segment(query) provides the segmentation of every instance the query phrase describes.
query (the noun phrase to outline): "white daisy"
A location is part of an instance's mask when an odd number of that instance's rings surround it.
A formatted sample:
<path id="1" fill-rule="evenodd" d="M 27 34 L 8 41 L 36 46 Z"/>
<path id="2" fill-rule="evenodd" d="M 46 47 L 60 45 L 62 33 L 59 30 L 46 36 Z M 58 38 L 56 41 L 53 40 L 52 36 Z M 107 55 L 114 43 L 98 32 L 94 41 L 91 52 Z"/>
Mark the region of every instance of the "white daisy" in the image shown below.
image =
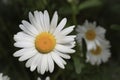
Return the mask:
<path id="1" fill-rule="evenodd" d="M 47 76 L 45 79 L 46 80 L 50 80 L 50 77 Z M 37 80 L 42 80 L 39 76 Z"/>
<path id="2" fill-rule="evenodd" d="M 70 59 L 70 56 L 66 53 L 73 53 L 76 51 L 72 49 L 75 45 L 75 43 L 74 38 L 77 36 L 73 35 L 66 36 L 73 31 L 74 26 L 71 26 L 67 28 L 63 29 L 67 21 L 67 19 L 66 18 L 62 19 L 62 20 L 57 26 L 58 20 L 58 16 L 57 12 L 55 12 L 51 21 L 50 23 L 49 13 L 45 10 L 43 14 L 41 11 L 34 11 L 34 16 L 30 11 L 29 16 L 30 23 L 24 20 L 23 19 L 22 24 L 19 25 L 20 29 L 24 30 L 20 32 L 19 32 L 15 35 L 14 36 L 14 40 L 16 41 L 14 45 L 16 47 L 23 48 L 20 50 L 15 52 L 14 55 L 16 57 L 20 57 L 19 60 L 19 61 L 23 61 L 28 60 L 26 63 L 26 67 L 30 67 L 30 70 L 33 71 L 37 68 L 37 71 L 42 74 L 44 74 L 46 70 L 52 73 L 54 69 L 54 61 L 60 68 L 64 69 L 65 67 L 63 66 L 67 63 L 63 60 L 63 58 L 68 59 Z"/>
<path id="3" fill-rule="evenodd" d="M 77 38 L 77 42 L 81 44 L 81 41 L 83 37 L 87 45 L 87 50 L 96 49 L 96 44 L 99 45 L 100 45 L 99 40 L 100 40 L 104 39 L 106 30 L 103 28 L 99 26 L 96 27 L 96 22 L 90 23 L 86 20 L 84 24 L 77 27 L 76 31 L 78 32 L 77 36 L 76 40 Z"/>
<path id="4" fill-rule="evenodd" d="M 0 73 L 0 80 L 9 80 L 11 79 L 7 76 L 3 76 L 3 73 Z"/>
<path id="5" fill-rule="evenodd" d="M 102 44 L 98 45 L 95 46 L 97 46 L 95 50 L 93 49 L 92 49 L 88 51 L 87 50 L 86 59 L 87 57 L 86 61 L 91 63 L 93 65 L 99 65 L 103 62 L 107 62 L 110 56 L 111 56 L 110 49 L 109 51 L 110 46 L 109 41 L 104 40 L 103 42 L 103 40 L 99 42 Z"/>

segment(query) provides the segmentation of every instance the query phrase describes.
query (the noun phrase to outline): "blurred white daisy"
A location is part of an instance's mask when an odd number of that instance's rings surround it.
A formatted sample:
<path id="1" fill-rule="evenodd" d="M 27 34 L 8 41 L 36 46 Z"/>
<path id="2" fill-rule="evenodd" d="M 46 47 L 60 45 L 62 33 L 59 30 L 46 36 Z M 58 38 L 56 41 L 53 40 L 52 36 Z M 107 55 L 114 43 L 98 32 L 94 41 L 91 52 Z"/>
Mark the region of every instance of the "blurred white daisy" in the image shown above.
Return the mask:
<path id="1" fill-rule="evenodd" d="M 45 79 L 46 80 L 50 80 L 50 77 L 47 76 Z M 39 76 L 37 80 L 42 80 Z"/>
<path id="2" fill-rule="evenodd" d="M 0 73 L 0 80 L 9 80 L 11 79 L 7 76 L 3 76 L 3 73 Z"/>
<path id="3" fill-rule="evenodd" d="M 76 38 L 77 42 L 81 44 L 82 38 L 84 39 L 87 45 L 87 50 L 96 49 L 96 44 L 99 45 L 100 45 L 99 40 L 103 40 L 104 39 L 106 30 L 103 28 L 99 26 L 96 27 L 96 22 L 90 23 L 86 20 L 84 24 L 77 27 L 76 31 L 78 32 L 77 37 Z"/>
<path id="4" fill-rule="evenodd" d="M 30 67 L 30 70 L 33 71 L 37 68 L 37 71 L 42 74 L 44 74 L 46 70 L 52 73 L 54 69 L 54 61 L 60 68 L 64 69 L 65 67 L 63 66 L 67 63 L 63 60 L 63 58 L 68 59 L 70 59 L 70 56 L 66 53 L 74 53 L 75 51 L 76 50 L 72 49 L 75 45 L 75 43 L 74 38 L 77 36 L 73 35 L 69 35 L 68 37 L 68 34 L 72 32 L 74 27 L 75 26 L 71 26 L 67 28 L 63 29 L 67 21 L 67 19 L 66 18 L 62 19 L 62 20 L 57 26 L 58 20 L 58 16 L 57 12 L 55 12 L 51 21 L 50 23 L 49 13 L 45 10 L 43 14 L 41 11 L 34 11 L 34 16 L 30 11 L 29 16 L 30 23 L 27 21 L 23 20 L 22 22 L 23 23 L 19 25 L 20 29 L 24 30 L 20 32 L 19 32 L 15 35 L 14 36 L 14 40 L 16 41 L 14 45 L 16 47 L 23 48 L 20 50 L 15 52 L 14 55 L 16 57 L 20 57 L 19 60 L 19 61 L 23 61 L 28 60 L 26 63 L 26 67 Z"/>
<path id="5" fill-rule="evenodd" d="M 110 49 L 109 51 L 110 46 L 109 41 L 104 40 L 103 42 L 103 40 L 99 42 L 102 43 L 100 45 L 96 45 L 96 49 L 94 49 L 96 50 L 92 49 L 88 51 L 87 50 L 86 59 L 87 57 L 86 61 L 91 63 L 93 65 L 99 65 L 103 62 L 107 62 L 110 56 L 111 56 Z"/>

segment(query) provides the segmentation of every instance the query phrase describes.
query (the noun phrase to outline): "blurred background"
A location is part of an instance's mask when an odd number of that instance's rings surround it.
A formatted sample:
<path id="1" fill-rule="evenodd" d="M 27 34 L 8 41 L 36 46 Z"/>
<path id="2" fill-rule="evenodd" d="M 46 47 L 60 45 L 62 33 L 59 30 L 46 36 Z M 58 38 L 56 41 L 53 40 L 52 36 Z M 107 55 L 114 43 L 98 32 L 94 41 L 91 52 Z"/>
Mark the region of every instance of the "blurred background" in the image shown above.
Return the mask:
<path id="1" fill-rule="evenodd" d="M 12 80 L 37 80 L 38 76 L 44 79 L 46 76 L 50 76 L 52 80 L 120 80 L 120 0 L 0 0 L 0 72 L 4 73 L 4 75 L 8 75 L 11 79 Z M 84 54 L 85 50 L 84 51 L 80 53 L 79 49 L 75 54 L 74 54 L 70 60 L 66 60 L 68 64 L 67 64 L 65 70 L 61 69 L 57 66 L 56 66 L 54 71 L 52 74 L 48 73 L 42 76 L 36 72 L 38 71 L 30 72 L 29 68 L 25 68 L 25 62 L 27 61 L 22 62 L 18 62 L 18 58 L 13 57 L 13 53 L 19 48 L 16 48 L 12 45 L 14 44 L 13 35 L 20 31 L 19 26 L 19 25 L 23 19 L 28 20 L 28 12 L 30 11 L 32 12 L 36 10 L 40 10 L 41 11 L 48 10 L 51 18 L 54 12 L 54 11 L 58 11 L 59 16 L 59 20 L 60 20 L 65 17 L 69 20 L 66 26 L 73 25 L 78 25 L 83 24 L 83 23 L 86 19 L 90 21 L 91 22 L 96 21 L 98 25 L 102 26 L 107 30 L 106 37 L 111 43 L 111 51 L 112 55 L 108 62 L 100 65 L 101 66 L 93 66 L 89 63 L 85 63 L 85 58 L 80 56 L 80 54 Z"/>

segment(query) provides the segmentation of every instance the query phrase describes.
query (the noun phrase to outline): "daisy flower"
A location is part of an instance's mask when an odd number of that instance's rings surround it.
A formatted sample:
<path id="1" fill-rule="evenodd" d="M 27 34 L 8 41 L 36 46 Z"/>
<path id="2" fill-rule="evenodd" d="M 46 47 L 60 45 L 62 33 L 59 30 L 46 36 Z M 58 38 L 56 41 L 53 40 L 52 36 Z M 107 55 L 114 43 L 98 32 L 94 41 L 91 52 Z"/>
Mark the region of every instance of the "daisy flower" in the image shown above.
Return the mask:
<path id="1" fill-rule="evenodd" d="M 92 49 L 88 51 L 87 50 L 86 59 L 87 57 L 86 61 L 91 63 L 93 65 L 100 65 L 103 61 L 104 63 L 108 61 L 108 60 L 111 55 L 110 50 L 109 51 L 110 46 L 109 41 L 104 40 L 103 42 L 103 40 L 99 42 L 102 43 L 100 45 L 96 45 L 96 49 L 94 49 L 96 50 Z"/>
<path id="2" fill-rule="evenodd" d="M 90 23 L 86 20 L 84 24 L 77 27 L 76 31 L 78 32 L 77 37 L 76 38 L 77 42 L 81 44 L 82 38 L 84 39 L 87 45 L 87 50 L 96 49 L 96 44 L 99 45 L 100 45 L 99 40 L 100 40 L 104 39 L 106 30 L 103 28 L 99 26 L 96 27 L 96 22 Z"/>
<path id="3" fill-rule="evenodd" d="M 74 40 L 76 36 L 74 35 L 67 35 L 73 31 L 73 28 L 76 26 L 71 26 L 67 28 L 64 28 L 65 24 L 66 24 L 67 20 L 66 18 L 62 19 L 58 25 L 57 26 L 58 20 L 58 16 L 57 12 L 55 12 L 52 18 L 51 22 L 50 23 L 50 18 L 48 12 L 45 10 L 43 14 L 41 11 L 34 11 L 34 13 L 33 15 L 30 11 L 29 14 L 29 18 L 30 22 L 29 22 L 25 20 L 22 21 L 22 25 L 21 23 L 19 26 L 22 31 L 18 32 L 15 36 L 14 34 L 14 40 L 16 41 L 14 45 L 16 47 L 21 48 L 20 50 L 16 51 L 13 55 L 16 57 L 20 57 L 19 60 L 19 61 L 23 61 L 27 60 L 26 65 L 26 67 L 30 67 L 30 70 L 33 71 L 34 71 L 36 68 L 39 73 L 44 74 L 45 72 L 46 71 L 50 71 L 48 72 L 52 73 L 54 69 L 54 61 L 60 68 L 64 69 L 66 67 L 64 66 L 66 63 L 64 59 L 70 59 L 69 53 L 74 53 L 75 51 L 76 50 L 72 49 L 75 45 L 75 41 Z"/>
<path id="4" fill-rule="evenodd" d="M 0 80 L 9 80 L 11 79 L 7 76 L 3 76 L 3 73 L 0 73 Z"/>
<path id="5" fill-rule="evenodd" d="M 46 80 L 50 80 L 50 77 L 47 76 L 45 79 Z M 37 80 L 42 80 L 39 76 Z"/>

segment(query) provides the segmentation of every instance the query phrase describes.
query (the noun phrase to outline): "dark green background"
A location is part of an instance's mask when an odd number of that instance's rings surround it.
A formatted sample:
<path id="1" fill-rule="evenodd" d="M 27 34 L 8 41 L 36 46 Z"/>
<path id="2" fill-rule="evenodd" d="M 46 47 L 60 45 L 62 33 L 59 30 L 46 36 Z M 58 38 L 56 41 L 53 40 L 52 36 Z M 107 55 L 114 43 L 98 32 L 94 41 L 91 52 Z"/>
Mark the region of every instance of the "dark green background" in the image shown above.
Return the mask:
<path id="1" fill-rule="evenodd" d="M 3 73 L 11 78 L 11 80 L 36 80 L 39 75 L 43 80 L 46 76 L 50 76 L 52 80 L 120 80 L 120 0 L 70 0 L 68 0 L 73 2 L 69 2 L 66 0 L 0 0 L 0 72 Z M 90 21 L 91 22 L 96 21 L 98 25 L 102 26 L 107 30 L 106 37 L 111 43 L 111 53 L 112 53 L 111 57 L 107 63 L 102 64 L 99 66 L 93 66 L 88 63 L 85 63 L 85 56 L 81 58 L 80 54 L 85 54 L 85 51 L 80 53 L 78 46 L 74 48 L 77 50 L 75 54 L 72 55 L 72 59 L 70 60 L 66 60 L 68 64 L 67 64 L 65 69 L 64 70 L 60 69 L 56 64 L 55 70 L 52 74 L 48 73 L 44 74 L 43 76 L 37 73 L 37 71 L 32 72 L 27 68 L 25 68 L 25 62 L 27 61 L 22 62 L 18 62 L 18 58 L 13 57 L 13 53 L 18 49 L 13 46 L 14 41 L 13 39 L 13 35 L 20 31 L 19 27 L 18 27 L 21 22 L 23 19 L 28 20 L 28 12 L 31 11 L 33 12 L 34 10 L 38 10 L 42 11 L 47 10 L 52 18 L 54 11 L 58 11 L 59 17 L 59 22 L 62 18 L 66 17 L 68 20 L 67 26 L 72 25 L 76 25 L 83 24 L 83 23 L 86 19 Z"/>

